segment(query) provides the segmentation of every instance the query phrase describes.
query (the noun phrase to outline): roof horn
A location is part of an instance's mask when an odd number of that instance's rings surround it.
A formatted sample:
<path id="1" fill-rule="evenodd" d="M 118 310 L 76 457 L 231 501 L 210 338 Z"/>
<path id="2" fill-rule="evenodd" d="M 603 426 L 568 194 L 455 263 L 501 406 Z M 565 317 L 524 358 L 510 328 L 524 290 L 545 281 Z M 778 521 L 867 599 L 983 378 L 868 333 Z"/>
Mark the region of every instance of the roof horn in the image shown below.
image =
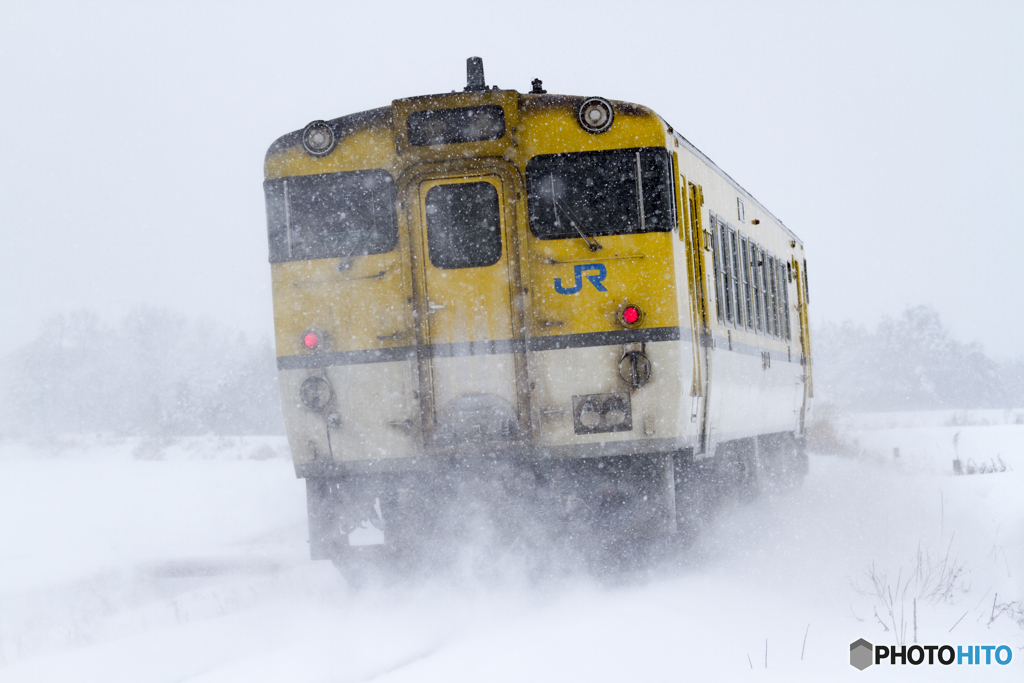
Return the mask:
<path id="1" fill-rule="evenodd" d="M 467 85 L 464 91 L 473 92 L 486 91 L 487 87 L 485 82 L 482 58 L 478 57 L 471 57 L 467 59 Z"/>

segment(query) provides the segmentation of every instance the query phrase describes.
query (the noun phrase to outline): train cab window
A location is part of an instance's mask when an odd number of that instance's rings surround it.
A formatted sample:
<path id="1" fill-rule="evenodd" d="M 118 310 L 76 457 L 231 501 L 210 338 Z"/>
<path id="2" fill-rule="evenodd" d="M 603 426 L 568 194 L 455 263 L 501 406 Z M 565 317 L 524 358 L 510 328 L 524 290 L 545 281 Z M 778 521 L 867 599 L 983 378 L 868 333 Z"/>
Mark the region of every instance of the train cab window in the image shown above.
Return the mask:
<path id="1" fill-rule="evenodd" d="M 742 266 L 742 273 L 743 297 L 745 308 L 745 313 L 746 325 L 748 329 L 754 329 L 753 304 L 751 294 L 751 287 L 749 245 L 748 240 L 742 233 L 739 240 Z"/>
<path id="2" fill-rule="evenodd" d="M 499 197 L 495 186 L 487 182 L 471 182 L 436 185 L 427 191 L 425 201 L 428 253 L 430 261 L 435 267 L 442 269 L 454 269 L 489 266 L 498 262 L 501 257 L 502 246 Z"/>
<path id="3" fill-rule="evenodd" d="M 763 331 L 763 307 L 761 291 L 761 279 L 759 267 L 759 248 L 755 243 L 751 242 L 750 243 L 752 296 L 754 309 L 754 318 L 756 330 L 759 333 Z"/>
<path id="4" fill-rule="evenodd" d="M 410 113 L 407 119 L 408 140 L 413 146 L 425 146 L 493 140 L 503 137 L 506 129 L 504 110 L 498 105 L 479 106 L 418 111 Z"/>
<path id="5" fill-rule="evenodd" d="M 674 190 L 669 152 L 662 148 L 631 149 L 572 153 L 534 156 L 527 164 L 526 173 L 530 229 L 539 239 L 560 239 L 579 238 L 583 232 L 587 237 L 671 231 L 675 226 Z"/>
<path id="6" fill-rule="evenodd" d="M 379 169 L 301 176 L 268 180 L 264 184 L 267 207 L 270 259 L 272 263 L 290 261 L 385 253 L 394 249 L 398 242 L 394 182 L 389 172 Z"/>

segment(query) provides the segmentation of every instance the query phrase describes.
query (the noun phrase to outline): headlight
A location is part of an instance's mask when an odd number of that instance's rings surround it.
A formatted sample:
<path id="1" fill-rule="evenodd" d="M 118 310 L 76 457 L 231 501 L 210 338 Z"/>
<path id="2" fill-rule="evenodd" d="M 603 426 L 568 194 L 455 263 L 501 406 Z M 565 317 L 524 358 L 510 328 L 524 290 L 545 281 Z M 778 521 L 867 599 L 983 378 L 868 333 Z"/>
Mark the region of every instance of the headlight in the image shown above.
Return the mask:
<path id="1" fill-rule="evenodd" d="M 317 412 L 321 411 L 327 406 L 331 399 L 333 393 L 330 384 L 323 378 L 314 376 L 306 379 L 300 387 L 300 399 L 303 405 L 312 410 Z"/>
<path id="2" fill-rule="evenodd" d="M 596 134 L 606 132 L 613 124 L 614 114 L 612 106 L 607 100 L 597 97 L 586 99 L 581 105 L 577 111 L 579 124 L 588 132 Z"/>
<path id="3" fill-rule="evenodd" d="M 628 431 L 632 431 L 632 421 L 630 395 L 627 391 L 608 394 L 598 394 L 573 396 L 574 433 L 579 434 L 590 434 Z"/>
<path id="4" fill-rule="evenodd" d="M 310 154 L 314 156 L 323 156 L 329 153 L 335 147 L 335 137 L 333 132 L 329 125 L 323 120 L 314 121 L 307 125 L 303 132 L 302 141 L 304 149 Z"/>

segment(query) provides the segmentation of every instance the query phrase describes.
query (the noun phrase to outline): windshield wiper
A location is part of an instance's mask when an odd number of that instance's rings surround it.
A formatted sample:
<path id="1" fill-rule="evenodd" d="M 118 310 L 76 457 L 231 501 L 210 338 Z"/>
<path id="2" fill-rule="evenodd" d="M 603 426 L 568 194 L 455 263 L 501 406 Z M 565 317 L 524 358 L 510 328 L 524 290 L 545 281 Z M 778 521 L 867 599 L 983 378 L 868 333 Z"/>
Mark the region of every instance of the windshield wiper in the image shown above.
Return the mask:
<path id="1" fill-rule="evenodd" d="M 571 225 L 579 234 L 588 246 L 591 252 L 595 252 L 603 248 L 584 228 L 583 223 L 567 204 L 556 195 L 554 185 L 554 176 L 551 176 L 551 183 L 552 198 L 555 209 L 555 225 L 560 227 L 560 223 L 558 215 L 559 206 L 565 214 Z"/>
<path id="2" fill-rule="evenodd" d="M 568 219 L 571 225 L 579 234 L 589 247 L 590 251 L 595 252 L 603 248 L 593 236 L 588 233 L 582 226 L 582 222 L 574 213 L 567 204 L 556 198 L 555 200 L 556 206 L 560 206 Z M 556 212 L 556 225 L 558 225 L 558 218 Z"/>

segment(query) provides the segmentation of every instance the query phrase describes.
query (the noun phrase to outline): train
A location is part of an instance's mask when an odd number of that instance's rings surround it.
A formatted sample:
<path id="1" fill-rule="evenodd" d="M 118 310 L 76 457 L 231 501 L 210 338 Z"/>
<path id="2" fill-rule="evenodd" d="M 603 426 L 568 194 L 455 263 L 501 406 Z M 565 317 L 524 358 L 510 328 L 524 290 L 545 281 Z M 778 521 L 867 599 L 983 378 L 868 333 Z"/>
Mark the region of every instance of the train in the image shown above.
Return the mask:
<path id="1" fill-rule="evenodd" d="M 656 112 L 641 105 L 599 97 L 550 94 L 536 78 L 527 93 L 485 84 L 482 59 L 470 58 L 462 91 L 397 99 L 385 107 L 311 123 L 274 141 L 267 152 L 264 170 L 277 363 L 282 408 L 296 474 L 306 485 L 311 557 L 346 566 L 369 554 L 413 545 L 452 529 L 436 512 L 474 490 L 497 509 L 496 520 L 528 512 L 543 524 L 565 529 L 586 528 L 624 538 L 677 538 L 690 534 L 716 495 L 752 496 L 773 482 L 797 483 L 808 470 L 804 440 L 814 398 L 804 242 Z"/>

